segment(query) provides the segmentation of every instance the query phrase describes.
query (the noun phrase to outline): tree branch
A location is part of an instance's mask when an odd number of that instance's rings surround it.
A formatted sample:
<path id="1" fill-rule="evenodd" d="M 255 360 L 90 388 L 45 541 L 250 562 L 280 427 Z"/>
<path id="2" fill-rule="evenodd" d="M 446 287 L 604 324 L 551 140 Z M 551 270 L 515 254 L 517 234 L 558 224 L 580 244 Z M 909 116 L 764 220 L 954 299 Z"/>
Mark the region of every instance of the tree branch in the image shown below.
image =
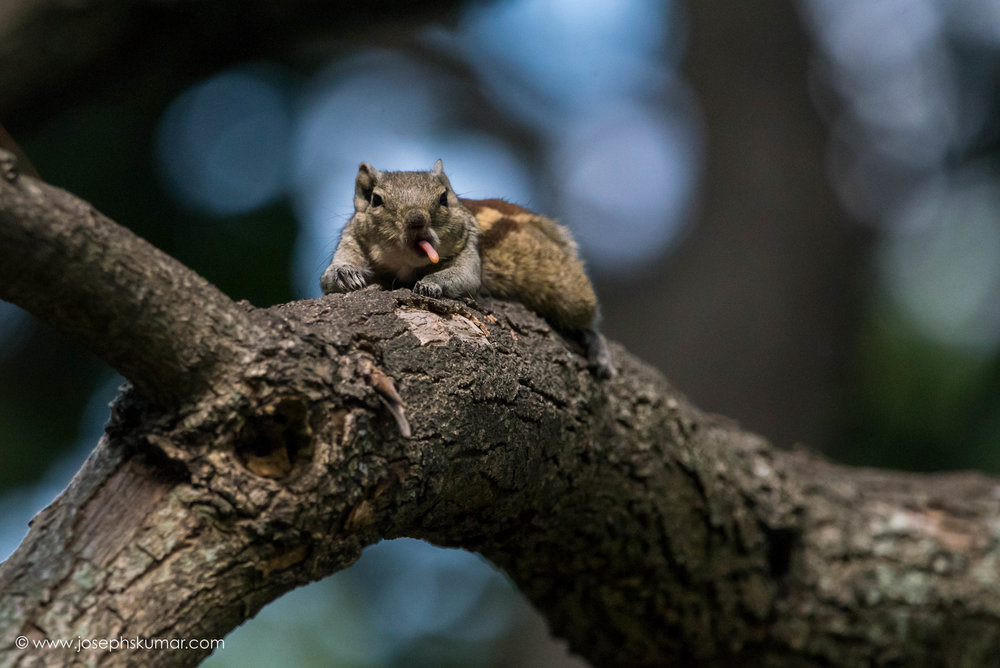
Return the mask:
<path id="1" fill-rule="evenodd" d="M 27 180 L 3 186 L 2 249 L 11 238 L 32 259 L 0 274 L 0 284 L 59 325 L 73 330 L 131 374 L 143 392 L 126 391 L 116 403 L 105 436 L 66 491 L 37 517 L 19 550 L 0 569 L 0 664 L 57 666 L 81 659 L 73 650 L 16 649 L 15 638 L 70 640 L 81 637 L 220 637 L 283 592 L 351 565 L 364 546 L 387 537 L 410 536 L 478 551 L 504 569 L 573 649 L 597 665 L 688 665 L 723 666 L 989 665 L 1000 650 L 1000 483 L 973 473 L 930 477 L 835 466 L 803 452 L 785 453 L 723 419 L 698 412 L 653 369 L 615 348 L 620 375 L 614 381 L 595 382 L 580 352 L 520 305 L 482 298 L 476 306 L 374 289 L 240 312 L 214 289 L 63 193 Z M 149 389 L 179 373 L 186 349 L 205 346 L 206 330 L 228 326 L 244 355 L 198 369 L 199 383 L 175 382 L 172 406 L 148 402 Z M 192 665 L 208 652 L 136 648 L 85 657 L 101 665 Z M 406 439 L 383 400 L 398 396 L 412 435 Z M 86 333 L 106 321 L 114 347 Z M 148 332 L 150 317 L 171 330 L 170 337 Z M 144 356 L 174 359 L 166 374 Z M 76 300 L 87 305 L 68 315 L 60 309 Z"/>
<path id="2" fill-rule="evenodd" d="M 13 302 L 60 329 L 83 340 L 85 345 L 128 379 L 149 399 L 171 406 L 207 388 L 214 364 L 235 363 L 247 356 L 242 343 L 251 326 L 246 313 L 207 281 L 122 227 L 116 225 L 88 205 L 65 192 L 33 178 L 18 176 L 11 153 L 0 150 L 0 163 L 7 165 L 0 177 L 0 298 Z"/>

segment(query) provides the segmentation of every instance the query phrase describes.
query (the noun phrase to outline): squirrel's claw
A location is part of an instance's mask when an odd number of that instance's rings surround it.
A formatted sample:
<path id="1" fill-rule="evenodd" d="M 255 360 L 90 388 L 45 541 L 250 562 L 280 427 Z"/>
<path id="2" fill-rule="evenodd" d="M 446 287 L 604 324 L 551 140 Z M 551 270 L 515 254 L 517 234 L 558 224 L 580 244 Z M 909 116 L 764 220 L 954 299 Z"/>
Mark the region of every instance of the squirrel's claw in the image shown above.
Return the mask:
<path id="1" fill-rule="evenodd" d="M 421 280 L 414 285 L 413 290 L 415 293 L 429 297 L 436 298 L 440 298 L 442 295 L 442 288 L 441 286 L 426 280 Z"/>
<path id="2" fill-rule="evenodd" d="M 329 266 L 321 278 L 321 288 L 325 294 L 336 292 L 349 292 L 364 288 L 369 282 L 368 272 L 353 266 L 343 265 Z"/>

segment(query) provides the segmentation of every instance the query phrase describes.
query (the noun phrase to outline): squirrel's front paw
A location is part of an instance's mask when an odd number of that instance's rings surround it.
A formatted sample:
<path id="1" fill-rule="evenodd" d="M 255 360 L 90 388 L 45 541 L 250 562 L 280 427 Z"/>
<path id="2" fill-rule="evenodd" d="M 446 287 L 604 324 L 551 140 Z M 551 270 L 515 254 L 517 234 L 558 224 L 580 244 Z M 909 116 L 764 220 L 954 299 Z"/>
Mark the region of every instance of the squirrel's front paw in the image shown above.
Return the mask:
<path id="1" fill-rule="evenodd" d="M 413 291 L 418 294 L 434 298 L 438 298 L 442 296 L 443 291 L 441 286 L 435 283 L 425 280 L 420 280 L 413 286 Z"/>
<path id="2" fill-rule="evenodd" d="M 369 272 L 350 265 L 330 265 L 321 277 L 321 288 L 325 294 L 336 292 L 347 292 L 361 289 L 367 285 L 369 280 Z"/>

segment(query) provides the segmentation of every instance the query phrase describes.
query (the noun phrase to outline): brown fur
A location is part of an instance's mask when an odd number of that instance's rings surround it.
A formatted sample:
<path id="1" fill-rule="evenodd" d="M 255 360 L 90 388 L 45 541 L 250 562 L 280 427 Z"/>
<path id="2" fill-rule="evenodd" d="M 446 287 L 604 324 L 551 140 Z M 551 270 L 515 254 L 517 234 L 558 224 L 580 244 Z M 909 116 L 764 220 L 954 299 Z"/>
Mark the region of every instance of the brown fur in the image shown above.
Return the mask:
<path id="1" fill-rule="evenodd" d="M 480 228 L 480 253 L 482 261 L 482 291 L 499 296 L 517 299 L 562 330 L 583 330 L 593 326 L 597 307 L 596 297 L 578 254 L 577 248 L 566 230 L 551 219 L 504 200 L 462 200 L 462 204 L 475 215 Z"/>
<path id="2" fill-rule="evenodd" d="M 503 199 L 496 198 L 480 200 L 472 200 L 460 198 L 460 202 L 475 215 L 480 211 L 484 209 L 492 209 L 506 216 L 511 216 L 522 213 L 526 213 L 536 215 L 531 210 Z"/>
<path id="3" fill-rule="evenodd" d="M 480 246 L 480 251 L 485 251 L 493 248 L 503 241 L 509 234 L 518 230 L 519 224 L 516 220 L 508 217 L 504 217 L 494 222 L 487 228 L 481 225 Z"/>

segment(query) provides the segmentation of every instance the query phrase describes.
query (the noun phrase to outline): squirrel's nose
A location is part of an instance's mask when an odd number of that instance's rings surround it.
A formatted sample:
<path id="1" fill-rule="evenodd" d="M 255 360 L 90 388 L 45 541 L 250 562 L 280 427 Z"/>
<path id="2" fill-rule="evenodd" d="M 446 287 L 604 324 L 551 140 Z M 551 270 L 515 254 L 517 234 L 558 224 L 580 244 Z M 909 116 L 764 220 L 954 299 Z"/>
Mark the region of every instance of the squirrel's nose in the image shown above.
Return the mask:
<path id="1" fill-rule="evenodd" d="M 421 211 L 410 211 L 405 218 L 406 225 L 411 229 L 420 229 L 428 226 L 429 220 L 427 214 Z"/>

